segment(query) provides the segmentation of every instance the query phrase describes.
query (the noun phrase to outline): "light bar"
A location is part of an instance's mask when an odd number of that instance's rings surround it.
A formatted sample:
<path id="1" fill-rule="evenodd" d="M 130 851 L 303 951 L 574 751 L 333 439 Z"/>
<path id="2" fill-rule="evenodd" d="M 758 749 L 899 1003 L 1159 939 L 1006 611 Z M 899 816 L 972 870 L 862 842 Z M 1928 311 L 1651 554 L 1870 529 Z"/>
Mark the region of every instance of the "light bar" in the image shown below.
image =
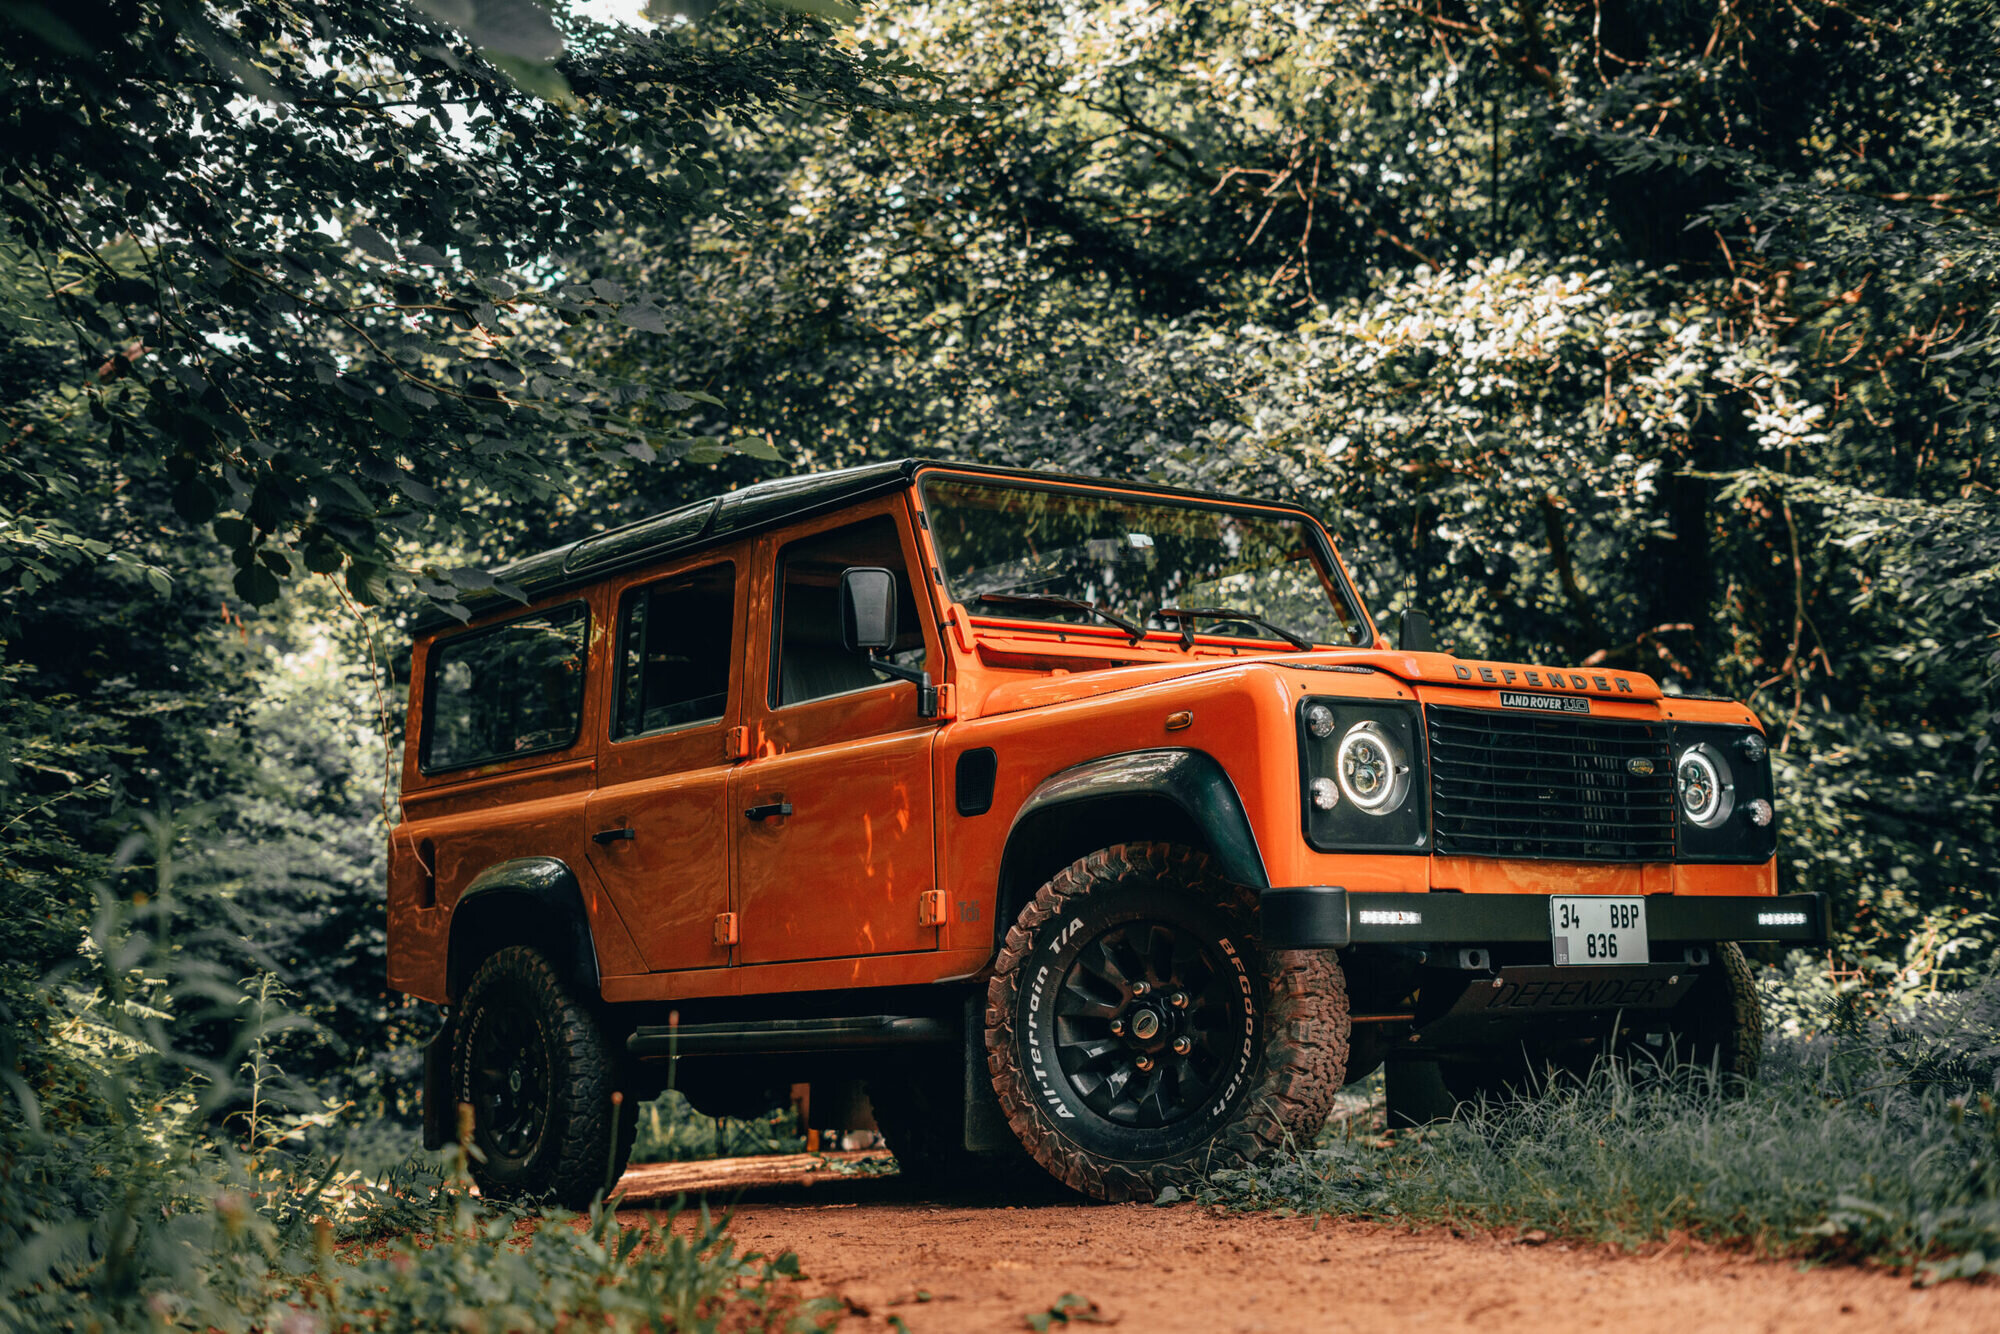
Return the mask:
<path id="1" fill-rule="evenodd" d="M 1362 925 L 1387 926 L 1407 926 L 1421 925 L 1422 914 L 1416 911 L 1398 910 L 1379 910 L 1363 909 L 1358 912 L 1357 917 L 1358 923 Z"/>
<path id="2" fill-rule="evenodd" d="M 1757 922 L 1759 926 L 1801 926 L 1806 924 L 1808 918 L 1804 912 L 1790 911 L 1767 911 L 1758 913 Z"/>

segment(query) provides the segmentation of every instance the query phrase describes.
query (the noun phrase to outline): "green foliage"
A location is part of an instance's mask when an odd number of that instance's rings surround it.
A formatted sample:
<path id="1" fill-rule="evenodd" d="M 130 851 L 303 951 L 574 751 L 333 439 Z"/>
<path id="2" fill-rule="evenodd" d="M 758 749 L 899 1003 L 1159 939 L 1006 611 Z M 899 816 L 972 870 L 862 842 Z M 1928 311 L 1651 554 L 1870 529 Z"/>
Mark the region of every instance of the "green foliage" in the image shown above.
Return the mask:
<path id="1" fill-rule="evenodd" d="M 2000 985 L 1990 979 L 1978 987 L 1931 1000 L 1896 1019 L 1820 1014 L 1833 1030 L 1820 1037 L 1767 1035 L 1761 1078 L 1740 1097 L 1724 1092 L 1704 1069 L 1599 1067 L 1583 1079 L 1555 1076 L 1535 1099 L 1466 1107 L 1454 1121 L 1383 1140 L 1332 1132 L 1313 1149 L 1271 1166 L 1219 1174 L 1194 1198 L 1207 1203 L 1535 1230 L 1629 1247 L 1679 1236 L 1750 1246 L 1761 1255 L 1875 1260 L 1919 1270 L 1927 1280 L 1971 1276 L 2000 1251 Z"/>
<path id="2" fill-rule="evenodd" d="M 411 1166 L 370 1187 L 297 1152 L 305 1130 L 328 1121 L 305 1094 L 279 1065 L 285 1037 L 307 1026 L 268 975 L 241 991 L 188 942 L 174 857 L 182 832 L 158 820 L 123 855 L 151 857 L 152 891 L 134 908 L 106 896 L 75 960 L 38 981 L 32 995 L 10 988 L 11 1034 L 26 1030 L 34 1042 L 10 1067 L 10 1114 L 0 1118 L 0 1316 L 7 1328 L 256 1330 L 433 1328 L 477 1322 L 484 1328 L 533 1331 L 581 1318 L 615 1329 L 815 1328 L 822 1306 L 798 1302 L 779 1282 L 798 1273 L 794 1259 L 739 1253 L 719 1220 L 622 1227 L 601 1207 L 586 1220 L 555 1213 L 538 1220 L 476 1207 L 456 1151 L 437 1167 Z M 175 1017 L 196 1019 L 225 1030 L 210 1040 L 221 1061 L 174 1043 Z"/>
<path id="3" fill-rule="evenodd" d="M 0 57 L 0 271 L 15 294 L 18 380 L 0 402 L 19 432 L 29 419 L 61 431 L 62 452 L 0 471 L 15 569 L 28 593 L 60 562 L 120 548 L 50 509 L 76 452 L 160 473 L 179 524 L 208 527 L 230 553 L 235 596 L 261 606 L 301 575 L 338 573 L 358 601 L 383 602 L 398 583 L 446 604 L 492 580 L 475 569 L 400 562 L 429 517 L 469 525 L 468 499 L 515 505 L 552 496 L 572 468 L 651 461 L 697 438 L 706 395 L 644 396 L 638 383 L 570 355 L 571 329 L 658 330 L 672 293 L 593 274 L 592 241 L 626 219 L 728 212 L 707 157 L 716 130 L 813 106 L 892 109 L 902 68 L 797 12 L 730 6 L 701 25 L 669 24 L 644 35 L 571 23 L 570 45 L 535 4 L 304 6 L 280 3 L 211 11 L 161 3 L 24 4 L 6 11 L 21 32 Z"/>
<path id="4" fill-rule="evenodd" d="M 671 1090 L 637 1110 L 637 1133 L 631 1161 L 636 1163 L 694 1161 L 721 1157 L 804 1153 L 807 1140 L 794 1107 L 776 1108 L 761 1118 L 707 1117 L 696 1111 L 679 1092 Z"/>

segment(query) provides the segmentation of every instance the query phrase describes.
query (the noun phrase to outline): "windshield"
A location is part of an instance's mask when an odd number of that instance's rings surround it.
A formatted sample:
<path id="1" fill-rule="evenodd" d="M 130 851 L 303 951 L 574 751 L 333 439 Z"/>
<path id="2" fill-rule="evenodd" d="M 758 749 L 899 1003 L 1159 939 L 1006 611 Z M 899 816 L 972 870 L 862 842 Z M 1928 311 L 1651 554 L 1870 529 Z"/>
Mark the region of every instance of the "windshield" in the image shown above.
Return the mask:
<path id="1" fill-rule="evenodd" d="M 1180 630 L 1180 620 L 1161 611 L 1224 610 L 1238 615 L 1199 617 L 1196 633 L 1270 640 L 1289 636 L 1327 645 L 1362 643 L 1367 633 L 1304 519 L 1207 505 L 931 475 L 922 482 L 924 503 L 950 597 L 982 615 L 1115 626 L 1120 621 L 1154 630 Z"/>

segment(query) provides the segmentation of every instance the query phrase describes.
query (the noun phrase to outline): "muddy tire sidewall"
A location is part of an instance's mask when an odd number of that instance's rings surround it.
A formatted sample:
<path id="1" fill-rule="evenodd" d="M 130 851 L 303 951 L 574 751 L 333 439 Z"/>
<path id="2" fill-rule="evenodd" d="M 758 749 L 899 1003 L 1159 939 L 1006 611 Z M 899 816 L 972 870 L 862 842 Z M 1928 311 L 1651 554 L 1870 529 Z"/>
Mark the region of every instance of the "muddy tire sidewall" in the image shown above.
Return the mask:
<path id="1" fill-rule="evenodd" d="M 988 1065 L 1003 1112 L 1027 1151 L 1057 1179 L 1100 1200 L 1146 1200 L 1169 1186 L 1188 1187 L 1212 1169 L 1240 1167 L 1317 1131 L 1342 1083 L 1350 1032 L 1343 978 L 1331 953 L 1264 957 L 1255 939 L 1255 894 L 1220 879 L 1202 854 L 1183 848 L 1141 843 L 1113 847 L 1081 859 L 1044 886 L 1010 930 L 989 986 L 986 1016 Z M 1133 921 L 1164 923 L 1201 942 L 1221 974 L 1233 980 L 1227 1053 L 1201 1102 L 1193 1110 L 1154 1128 L 1122 1125 L 1090 1107 L 1059 1064 L 1055 1022 L 1058 992 L 1083 952 L 1105 934 Z"/>

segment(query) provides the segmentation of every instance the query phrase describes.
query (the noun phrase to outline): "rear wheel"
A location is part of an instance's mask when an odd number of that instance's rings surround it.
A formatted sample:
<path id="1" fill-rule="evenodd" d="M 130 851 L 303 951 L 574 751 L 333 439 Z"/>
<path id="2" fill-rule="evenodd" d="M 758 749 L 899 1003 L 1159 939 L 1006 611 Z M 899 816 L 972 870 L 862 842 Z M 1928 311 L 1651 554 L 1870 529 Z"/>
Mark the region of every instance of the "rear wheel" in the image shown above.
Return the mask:
<path id="1" fill-rule="evenodd" d="M 554 967 L 532 947 L 515 946 L 500 950 L 481 964 L 468 986 L 455 1021 L 451 1081 L 455 1101 L 472 1107 L 472 1175 L 485 1197 L 511 1201 L 547 1200 L 571 1209 L 585 1209 L 600 1190 L 608 1190 L 628 1163 L 636 1132 L 636 1109 L 630 1099 L 614 1108 L 619 1072 L 616 1050 L 591 1011 L 578 1000 Z"/>
<path id="2" fill-rule="evenodd" d="M 897 1162 L 899 1176 L 919 1189 L 944 1190 L 991 1186 L 1009 1169 L 1021 1165 L 1022 1155 L 1018 1146 L 990 1152 L 966 1149 L 965 1064 L 962 1058 L 922 1061 L 894 1072 L 884 1072 L 868 1080 L 867 1089 L 877 1127 Z"/>
<path id="3" fill-rule="evenodd" d="M 1261 953 L 1255 937 L 1255 895 L 1217 876 L 1204 854 L 1180 847 L 1136 843 L 1094 853 L 1064 870 L 1040 890 L 1010 930 L 989 986 L 986 1019 L 988 1064 L 1004 1114 L 1025 1148 L 1052 1175 L 1082 1193 L 1104 1200 L 1148 1200 L 1170 1186 L 1186 1188 L 1214 1169 L 1242 1166 L 1275 1149 L 1311 1144 L 1343 1081 L 1350 1029 L 1343 976 L 1331 951 Z"/>

